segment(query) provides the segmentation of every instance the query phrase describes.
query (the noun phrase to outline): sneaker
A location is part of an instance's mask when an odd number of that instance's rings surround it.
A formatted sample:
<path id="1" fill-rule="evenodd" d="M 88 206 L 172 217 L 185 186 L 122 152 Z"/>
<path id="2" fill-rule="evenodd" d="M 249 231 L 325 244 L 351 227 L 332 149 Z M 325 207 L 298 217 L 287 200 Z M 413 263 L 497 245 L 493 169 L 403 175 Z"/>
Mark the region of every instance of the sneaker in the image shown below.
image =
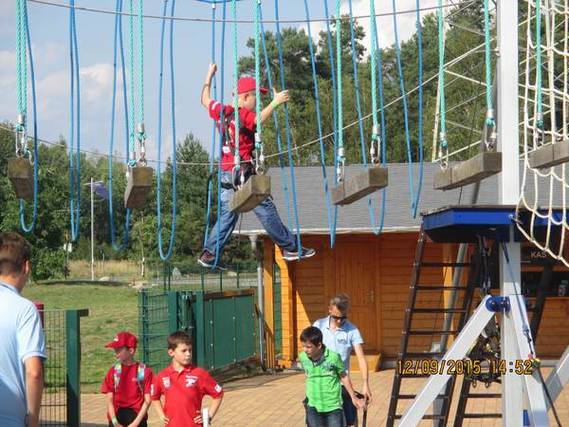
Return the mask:
<path id="1" fill-rule="evenodd" d="M 298 251 L 290 251 L 284 250 L 283 253 L 283 259 L 287 261 L 294 261 L 299 259 L 299 256 Z M 300 255 L 300 259 L 310 258 L 316 254 L 316 250 L 309 248 L 305 248 L 303 247 Z"/>
<path id="2" fill-rule="evenodd" d="M 198 259 L 198 263 L 202 266 L 206 268 L 214 268 L 215 258 L 215 255 L 206 250 L 204 250 L 201 255 Z M 218 265 L 215 266 L 216 271 L 217 270 L 225 270 L 225 268 L 224 267 L 220 265 L 219 259 L 218 261 Z"/>

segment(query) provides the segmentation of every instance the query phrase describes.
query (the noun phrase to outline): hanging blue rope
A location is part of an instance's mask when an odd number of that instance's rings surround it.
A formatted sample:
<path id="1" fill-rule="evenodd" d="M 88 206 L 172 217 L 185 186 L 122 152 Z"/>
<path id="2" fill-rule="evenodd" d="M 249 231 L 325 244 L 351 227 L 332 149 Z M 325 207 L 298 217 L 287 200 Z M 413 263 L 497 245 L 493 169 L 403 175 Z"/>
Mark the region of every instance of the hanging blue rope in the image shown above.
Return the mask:
<path id="1" fill-rule="evenodd" d="M 358 68 L 358 63 L 355 38 L 355 30 L 354 32 L 355 22 L 353 16 L 352 0 L 349 0 L 350 32 L 350 42 L 352 62 L 354 83 L 356 99 L 356 107 L 358 119 L 358 125 L 360 137 L 360 145 L 363 167 L 368 169 L 367 155 L 366 151 L 365 136 L 363 125 L 363 117 L 361 105 L 361 91 L 359 83 Z M 371 197 L 368 197 L 368 212 L 373 233 L 377 235 L 380 233 L 381 229 L 376 226 L 375 214 L 375 210 L 373 206 Z"/>
<path id="2" fill-rule="evenodd" d="M 384 105 L 384 91 L 383 80 L 382 59 L 382 55 L 379 43 L 377 27 L 377 23 L 375 17 L 374 1 L 370 2 L 370 3 L 370 8 L 373 8 L 373 13 L 370 12 L 372 35 L 372 50 L 371 60 L 375 67 L 376 73 L 373 74 L 372 79 L 377 79 L 377 86 L 379 90 L 380 127 L 381 131 L 381 159 L 380 163 L 382 167 L 387 167 L 387 152 L 386 148 L 387 144 L 386 129 Z M 380 230 L 383 230 L 385 217 L 387 189 L 385 186 L 382 190 L 382 199 L 379 223 Z M 375 115 L 378 112 L 374 111 Z"/>
<path id="3" fill-rule="evenodd" d="M 225 119 L 225 108 L 223 108 L 223 104 L 225 83 L 225 42 L 227 2 L 224 0 L 222 11 L 222 23 L 221 46 L 220 52 L 221 56 L 220 71 L 220 96 L 222 107 L 220 111 L 220 119 L 219 123 L 224 123 Z M 221 195 L 222 153 L 223 132 L 224 132 L 223 126 L 218 127 L 220 141 L 218 154 L 219 156 L 217 178 L 217 224 L 215 233 L 219 237 L 221 230 L 221 223 L 220 219 L 221 211 Z M 220 239 L 216 238 L 215 254 L 215 258 L 212 269 L 216 268 L 220 259 Z"/>
<path id="4" fill-rule="evenodd" d="M 80 212 L 81 191 L 80 144 L 80 89 L 79 66 L 79 52 L 77 38 L 77 34 L 75 12 L 75 0 L 70 0 L 69 23 L 70 70 L 70 128 L 69 161 L 70 187 L 70 212 L 71 234 L 71 241 L 75 242 L 79 236 Z M 76 142 L 76 153 L 73 152 Z"/>
<path id="5" fill-rule="evenodd" d="M 287 181 L 288 181 L 287 171 L 285 167 L 285 160 L 283 156 L 283 148 L 281 134 L 277 112 L 274 110 L 272 114 L 275 130 L 276 139 L 277 143 L 278 159 L 281 177 L 281 185 L 283 192 L 285 205 L 287 212 L 287 222 L 289 230 L 292 230 L 292 215 L 290 203 L 290 198 Z M 268 83 L 268 87 L 269 93 L 273 93 L 274 83 L 273 85 L 271 65 L 266 44 L 266 36 L 263 23 L 262 10 L 260 12 L 261 38 L 264 56 L 266 75 Z"/>
<path id="6" fill-rule="evenodd" d="M 285 126 L 287 146 L 289 165 L 290 171 L 291 187 L 293 198 L 293 204 L 295 217 L 298 258 L 300 260 L 302 252 L 300 225 L 297 202 L 296 185 L 294 165 L 294 160 L 292 154 L 292 147 L 289 120 L 289 113 L 287 104 L 285 102 L 284 106 L 285 122 Z M 283 53 L 281 35 L 279 20 L 279 15 L 278 0 L 275 0 L 276 37 L 279 60 L 279 70 L 281 86 L 281 91 L 286 89 L 285 83 L 284 68 Z"/>
<path id="7" fill-rule="evenodd" d="M 423 134 L 423 70 L 422 25 L 420 14 L 421 7 L 420 0 L 416 0 L 416 21 L 417 37 L 418 59 L 418 141 L 419 171 L 418 184 L 413 203 L 413 217 L 416 217 L 418 210 L 423 182 L 424 174 Z"/>
<path id="8" fill-rule="evenodd" d="M 21 9 L 21 14 L 22 25 L 21 32 L 24 34 L 18 34 L 19 39 L 25 37 L 28 50 L 30 66 L 30 74 L 32 94 L 33 130 L 33 198 L 33 209 L 32 218 L 30 224 L 26 224 L 25 217 L 25 204 L 24 200 L 20 199 L 19 206 L 19 216 L 21 229 L 26 233 L 30 233 L 34 231 L 37 219 L 38 203 L 37 197 L 38 193 L 38 165 L 39 161 L 38 156 L 37 121 L 37 105 L 35 81 L 34 63 L 33 58 L 31 39 L 28 22 L 27 7 L 26 2 L 22 0 Z M 22 66 L 26 62 L 22 60 L 23 63 L 18 64 L 20 69 L 18 74 L 27 75 L 27 70 Z M 26 115 L 27 105 L 27 96 L 22 96 L 26 105 L 20 113 Z M 22 78 L 22 91 L 24 85 L 27 86 L 27 78 Z M 26 55 L 25 51 L 21 54 Z"/>
<path id="9" fill-rule="evenodd" d="M 330 247 L 334 246 L 335 237 L 334 216 L 332 212 L 332 205 L 329 190 L 329 184 L 327 176 L 326 167 L 325 149 L 323 139 L 322 122 L 320 106 L 320 100 L 315 58 L 310 21 L 310 17 L 308 5 L 308 1 L 304 0 L 304 4 L 308 37 L 309 53 L 310 51 L 312 73 L 316 111 L 321 163 L 327 213 L 330 236 Z"/>
<path id="10" fill-rule="evenodd" d="M 396 0 L 392 0 L 393 18 L 396 58 L 400 87 L 400 92 L 403 102 L 404 118 L 405 138 L 407 150 L 408 172 L 409 188 L 410 194 L 411 212 L 414 219 L 417 213 L 419 196 L 420 196 L 420 189 L 419 185 L 415 190 L 413 171 L 413 161 L 409 127 L 408 106 L 407 94 L 405 88 L 400 46 L 397 21 Z M 420 158 L 422 161 L 422 141 L 419 141 L 420 145 Z M 422 175 L 422 164 L 420 167 L 420 175 Z M 421 56 L 419 56 L 419 63 L 422 64 Z M 422 91 L 422 85 L 419 86 L 419 91 Z M 421 176 L 419 184 L 423 181 Z M 422 95 L 419 97 L 422 102 Z M 422 51 L 418 53 L 422 56 Z"/>
<path id="11" fill-rule="evenodd" d="M 212 135 L 211 139 L 212 143 L 210 155 L 210 159 L 208 171 L 208 183 L 206 207 L 205 222 L 205 230 L 203 242 L 204 246 L 209 238 L 209 233 L 211 209 L 213 184 L 213 174 L 215 163 L 216 146 L 217 138 L 216 124 L 214 120 L 212 124 Z M 211 43 L 211 63 L 214 65 L 216 57 L 215 51 L 216 39 L 216 7 L 215 2 L 212 5 Z M 217 90 L 216 77 L 214 74 L 213 82 L 213 95 L 214 99 L 217 99 Z"/>
<path id="12" fill-rule="evenodd" d="M 113 199 L 113 166 L 114 144 L 116 102 L 117 66 L 118 46 L 120 46 L 121 68 L 123 91 L 123 99 L 125 130 L 125 153 L 129 152 L 129 131 L 128 108 L 126 84 L 126 78 L 124 50 L 122 35 L 122 0 L 116 0 L 115 11 L 114 43 L 113 66 L 113 87 L 112 98 L 111 119 L 110 142 L 109 146 L 108 167 L 109 205 L 109 216 L 111 245 L 114 251 L 122 251 L 128 246 L 129 240 L 130 216 L 131 211 L 127 208 L 124 229 L 124 235 L 123 242 L 120 246 L 116 244 Z M 126 164 L 128 165 L 128 153 Z"/>
<path id="13" fill-rule="evenodd" d="M 157 151 L 158 149 L 157 176 L 157 223 L 158 245 L 160 258 L 164 261 L 169 260 L 172 255 L 174 246 L 176 225 L 177 191 L 176 129 L 175 110 L 175 85 L 174 62 L 174 51 L 173 47 L 174 33 L 174 19 L 169 19 L 170 28 L 169 41 L 170 54 L 169 59 L 170 68 L 171 120 L 172 144 L 172 210 L 171 208 L 172 220 L 168 250 L 164 254 L 163 243 L 163 234 L 161 208 L 161 159 L 162 137 L 162 111 L 163 87 L 164 38 L 167 8 L 167 0 L 164 1 L 162 20 L 161 33 L 159 71 L 158 124 Z M 170 18 L 173 18 L 175 9 L 175 0 L 172 0 L 170 12 Z"/>
<path id="14" fill-rule="evenodd" d="M 332 86 L 333 118 L 333 151 L 334 179 L 334 183 L 338 182 L 337 169 L 337 164 L 338 160 L 336 155 L 338 144 L 338 137 L 337 94 L 337 82 L 335 72 L 334 50 L 333 48 L 330 24 L 330 19 L 327 0 L 323 0 L 326 20 L 326 32 L 331 76 Z M 332 231 L 331 235 L 334 243 L 336 234 L 338 211 L 338 206 L 334 205 L 334 213 Z"/>

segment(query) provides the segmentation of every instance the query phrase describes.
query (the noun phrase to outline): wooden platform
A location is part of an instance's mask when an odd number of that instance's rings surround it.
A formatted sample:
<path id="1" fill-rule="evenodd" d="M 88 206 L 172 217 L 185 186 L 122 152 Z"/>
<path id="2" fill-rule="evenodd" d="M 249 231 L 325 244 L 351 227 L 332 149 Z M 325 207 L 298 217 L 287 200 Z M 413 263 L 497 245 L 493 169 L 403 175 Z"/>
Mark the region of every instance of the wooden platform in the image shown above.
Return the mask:
<path id="1" fill-rule="evenodd" d="M 127 209 L 140 208 L 144 206 L 146 202 L 146 198 L 152 187 L 153 181 L 153 168 L 146 166 L 135 166 L 137 167 L 130 168 L 124 198 L 125 202 L 125 206 Z"/>
<path id="2" fill-rule="evenodd" d="M 33 168 L 28 158 L 18 157 L 16 158 L 12 158 L 8 160 L 8 176 L 11 182 L 17 197 L 17 198 L 29 201 L 33 199 Z"/>
<path id="3" fill-rule="evenodd" d="M 332 200 L 335 205 L 348 205 L 388 185 L 388 169 L 380 166 L 372 166 L 361 172 L 352 176 L 339 184 L 332 190 Z"/>
<path id="4" fill-rule="evenodd" d="M 528 154 L 530 167 L 537 169 L 542 169 L 552 167 L 564 163 L 569 162 L 569 141 L 563 141 L 546 145 Z"/>
<path id="5" fill-rule="evenodd" d="M 450 167 L 445 170 L 439 172 L 435 175 L 434 182 L 434 188 L 438 190 L 448 190 L 464 186 L 478 182 L 488 177 L 501 172 L 502 164 L 502 154 L 499 152 L 481 152 L 472 158 Z"/>
<path id="6" fill-rule="evenodd" d="M 237 213 L 244 213 L 250 211 L 270 196 L 271 188 L 270 177 L 266 175 L 252 175 L 238 191 L 236 191 L 230 203 L 230 210 Z"/>

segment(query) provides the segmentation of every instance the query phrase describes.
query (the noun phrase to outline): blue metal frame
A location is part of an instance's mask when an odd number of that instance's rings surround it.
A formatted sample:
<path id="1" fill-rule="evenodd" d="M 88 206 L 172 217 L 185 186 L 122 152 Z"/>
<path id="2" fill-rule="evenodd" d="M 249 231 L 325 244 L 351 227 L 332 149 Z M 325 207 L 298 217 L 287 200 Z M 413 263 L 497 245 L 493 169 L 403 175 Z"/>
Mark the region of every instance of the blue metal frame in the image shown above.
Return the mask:
<path id="1" fill-rule="evenodd" d="M 479 236 L 505 241 L 509 241 L 509 228 L 515 220 L 524 223 L 529 223 L 530 212 L 522 212 L 520 218 L 514 219 L 515 213 L 515 206 L 506 205 L 500 206 L 466 205 L 444 207 L 434 211 L 423 213 L 423 227 L 425 231 L 432 240 L 440 242 L 469 242 L 476 241 Z M 538 229 L 547 227 L 547 219 L 536 217 L 534 223 L 534 228 Z M 560 220 L 563 214 L 561 209 L 554 209 L 555 219 Z M 516 242 L 524 239 L 516 230 L 515 237 Z"/>

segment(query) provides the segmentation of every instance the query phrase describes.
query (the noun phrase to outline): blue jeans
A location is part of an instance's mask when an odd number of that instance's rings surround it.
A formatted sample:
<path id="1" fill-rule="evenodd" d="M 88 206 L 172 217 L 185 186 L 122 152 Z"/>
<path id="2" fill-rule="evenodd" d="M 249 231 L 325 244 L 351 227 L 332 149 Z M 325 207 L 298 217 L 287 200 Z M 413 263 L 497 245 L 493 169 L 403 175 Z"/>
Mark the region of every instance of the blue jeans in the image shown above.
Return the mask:
<path id="1" fill-rule="evenodd" d="M 306 423 L 308 427 L 346 427 L 345 421 L 344 414 L 342 409 L 338 409 L 333 411 L 327 412 L 319 412 L 314 408 L 307 405 L 306 408 Z"/>
<path id="2" fill-rule="evenodd" d="M 289 251 L 296 251 L 297 247 L 295 237 L 282 222 L 271 196 L 255 207 L 253 211 L 274 243 L 278 245 L 281 249 Z M 203 248 L 212 254 L 215 254 L 217 242 L 219 239 L 219 253 L 221 253 L 237 223 L 239 215 L 230 210 L 230 203 L 235 191 L 231 189 L 222 188 L 221 193 L 221 211 L 218 220 L 211 230 L 210 234 Z M 223 172 L 221 175 L 221 182 L 227 184 L 231 183 L 232 176 L 231 172 Z"/>

